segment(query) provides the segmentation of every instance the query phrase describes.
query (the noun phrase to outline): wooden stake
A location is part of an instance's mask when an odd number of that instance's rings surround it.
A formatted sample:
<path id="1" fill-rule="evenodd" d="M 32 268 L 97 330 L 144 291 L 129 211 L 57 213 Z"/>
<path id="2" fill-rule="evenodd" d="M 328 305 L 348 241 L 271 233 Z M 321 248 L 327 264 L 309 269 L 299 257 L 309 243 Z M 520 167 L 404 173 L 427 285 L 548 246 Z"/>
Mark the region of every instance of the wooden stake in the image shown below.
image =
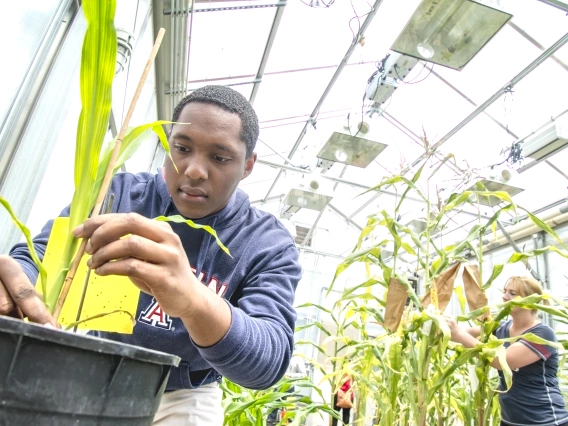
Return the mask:
<path id="1" fill-rule="evenodd" d="M 119 154 L 121 144 L 128 128 L 129 123 L 135 107 L 160 46 L 165 32 L 165 28 L 161 28 L 158 33 L 152 50 L 133 97 L 119 133 L 114 148 L 112 152 L 110 161 L 103 180 L 91 217 L 95 217 L 99 215 L 105 196 L 111 181 L 115 164 Z M 57 301 L 53 316 L 56 322 L 57 322 L 79 264 L 83 256 L 88 239 L 83 239 L 74 258 L 70 269 L 65 280 L 61 293 Z"/>

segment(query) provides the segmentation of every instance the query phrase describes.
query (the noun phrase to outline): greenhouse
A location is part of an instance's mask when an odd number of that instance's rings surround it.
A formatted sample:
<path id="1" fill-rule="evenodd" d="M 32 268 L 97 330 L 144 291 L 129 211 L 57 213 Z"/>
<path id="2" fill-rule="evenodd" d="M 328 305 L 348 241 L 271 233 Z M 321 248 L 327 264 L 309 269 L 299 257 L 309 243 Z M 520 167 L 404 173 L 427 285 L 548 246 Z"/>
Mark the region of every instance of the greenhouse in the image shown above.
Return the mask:
<path id="1" fill-rule="evenodd" d="M 568 425 L 568 214 L 568 20 L 567 0 L 33 0 L 0 5 L 5 20 L 1 30 L 7 55 L 0 85 L 0 364 L 0 425 L 317 426 L 339 425 L 428 426 Z"/>

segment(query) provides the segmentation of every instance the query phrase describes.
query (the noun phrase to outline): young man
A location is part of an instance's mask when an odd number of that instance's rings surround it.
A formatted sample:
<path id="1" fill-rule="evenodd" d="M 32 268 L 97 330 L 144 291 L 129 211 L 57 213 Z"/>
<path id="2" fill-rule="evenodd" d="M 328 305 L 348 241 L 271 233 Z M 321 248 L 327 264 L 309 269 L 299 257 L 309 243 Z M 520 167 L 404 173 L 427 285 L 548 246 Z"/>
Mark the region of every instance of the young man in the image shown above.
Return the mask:
<path id="1" fill-rule="evenodd" d="M 221 425 L 223 419 L 219 382 L 222 376 L 249 388 L 268 388 L 284 376 L 291 357 L 296 314 L 293 308 L 294 293 L 301 274 L 297 250 L 289 233 L 273 216 L 250 207 L 249 197 L 236 186 L 252 172 L 256 159 L 254 149 L 259 133 L 257 116 L 248 101 L 236 91 L 222 86 L 206 86 L 185 97 L 174 110 L 173 121 L 186 124 L 174 124 L 169 139 L 174 165 L 169 158 L 158 174 L 116 174 L 111 187 L 114 199 L 111 213 L 88 220 L 74 230 L 75 237 L 90 238 L 86 251 L 92 255 L 88 265 L 99 275 L 125 275 L 142 291 L 133 335 L 101 333 L 102 337 L 179 355 L 182 359 L 179 367 L 172 370 L 165 395 L 154 423 L 160 425 Z M 18 244 L 9 255 L 0 258 L 0 314 L 10 314 L 20 310 L 34 322 L 54 323 L 32 287 L 38 273 L 24 244 Z M 158 222 L 151 219 L 159 216 L 181 215 L 198 223 L 210 225 L 231 252 L 232 258 L 223 252 L 208 233 L 182 224 Z M 34 240 L 38 252 L 43 254 L 52 225 L 50 221 Z"/>

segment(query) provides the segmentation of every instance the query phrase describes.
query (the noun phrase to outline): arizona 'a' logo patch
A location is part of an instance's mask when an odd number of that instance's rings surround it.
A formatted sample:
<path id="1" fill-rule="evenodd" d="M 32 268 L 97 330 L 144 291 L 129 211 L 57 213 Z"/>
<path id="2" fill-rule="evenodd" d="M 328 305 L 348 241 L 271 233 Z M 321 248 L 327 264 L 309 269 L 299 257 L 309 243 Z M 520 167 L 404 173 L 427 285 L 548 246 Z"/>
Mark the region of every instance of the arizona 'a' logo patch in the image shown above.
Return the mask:
<path id="1" fill-rule="evenodd" d="M 152 304 L 142 312 L 140 314 L 138 321 L 139 321 L 152 326 L 168 330 L 171 330 L 172 321 L 168 315 L 164 312 L 155 299 L 154 298 Z"/>

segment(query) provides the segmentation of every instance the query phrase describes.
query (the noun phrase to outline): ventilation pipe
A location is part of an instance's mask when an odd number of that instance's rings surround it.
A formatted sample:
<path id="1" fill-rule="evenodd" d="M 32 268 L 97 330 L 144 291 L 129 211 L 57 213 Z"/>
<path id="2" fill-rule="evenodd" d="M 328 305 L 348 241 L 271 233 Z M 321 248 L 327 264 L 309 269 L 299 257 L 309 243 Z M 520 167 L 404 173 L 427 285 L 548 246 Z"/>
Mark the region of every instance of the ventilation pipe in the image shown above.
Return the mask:
<path id="1" fill-rule="evenodd" d="M 516 241 L 541 231 L 542 230 L 529 219 L 531 218 L 526 218 L 517 224 L 507 227 L 506 230 L 513 241 Z M 536 216 L 550 227 L 553 228 L 563 223 L 568 221 L 568 203 L 554 208 L 540 216 Z M 483 252 L 489 251 L 504 245 L 508 244 L 508 240 L 500 230 L 495 233 L 492 233 L 483 238 Z"/>

